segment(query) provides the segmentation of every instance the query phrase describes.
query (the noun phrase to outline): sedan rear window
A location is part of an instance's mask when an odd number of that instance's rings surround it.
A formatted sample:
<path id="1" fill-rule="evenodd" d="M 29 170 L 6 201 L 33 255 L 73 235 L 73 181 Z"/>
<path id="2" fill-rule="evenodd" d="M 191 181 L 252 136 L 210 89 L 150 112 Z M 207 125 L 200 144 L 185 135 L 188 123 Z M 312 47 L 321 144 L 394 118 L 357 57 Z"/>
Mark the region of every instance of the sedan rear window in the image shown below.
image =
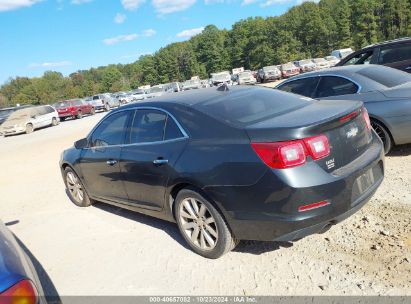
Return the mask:
<path id="1" fill-rule="evenodd" d="M 411 75 L 405 72 L 395 69 L 389 68 L 382 66 L 372 66 L 374 67 L 369 67 L 359 70 L 357 74 L 361 75 L 389 88 L 404 84 L 411 81 Z"/>
<path id="2" fill-rule="evenodd" d="M 305 106 L 312 100 L 308 98 L 286 93 L 271 89 L 260 89 L 257 95 L 252 89 L 248 92 L 242 92 L 241 96 L 237 98 L 233 94 L 233 97 L 228 99 L 224 98 L 224 97 L 197 104 L 197 109 L 202 112 L 232 125 L 237 126 L 247 126 L 282 114 Z"/>

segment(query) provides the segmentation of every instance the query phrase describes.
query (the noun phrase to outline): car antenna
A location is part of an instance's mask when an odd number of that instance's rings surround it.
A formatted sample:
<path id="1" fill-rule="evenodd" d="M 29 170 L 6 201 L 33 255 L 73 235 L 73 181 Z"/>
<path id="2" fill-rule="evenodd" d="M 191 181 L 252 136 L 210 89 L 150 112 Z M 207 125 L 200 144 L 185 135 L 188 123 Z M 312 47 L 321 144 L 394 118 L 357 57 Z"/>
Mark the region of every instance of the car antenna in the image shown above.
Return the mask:
<path id="1" fill-rule="evenodd" d="M 229 91 L 229 87 L 227 83 L 225 81 L 224 83 L 219 86 L 218 86 L 217 90 L 220 91 L 224 91 L 222 92 L 226 91 Z"/>

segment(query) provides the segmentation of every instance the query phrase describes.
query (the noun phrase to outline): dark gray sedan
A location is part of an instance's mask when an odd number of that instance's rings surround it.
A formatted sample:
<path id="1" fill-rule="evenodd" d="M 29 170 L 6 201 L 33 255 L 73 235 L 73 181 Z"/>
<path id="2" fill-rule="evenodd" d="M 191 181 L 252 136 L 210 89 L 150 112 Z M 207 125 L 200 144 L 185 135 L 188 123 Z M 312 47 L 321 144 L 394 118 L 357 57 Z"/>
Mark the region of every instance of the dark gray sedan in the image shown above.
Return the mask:
<path id="1" fill-rule="evenodd" d="M 401 71 L 384 66 L 372 65 L 362 65 L 360 66 L 352 66 L 338 67 L 309 73 L 291 78 L 277 86 L 276 89 L 294 93 L 309 97 L 318 99 L 337 100 L 358 100 L 364 102 L 370 116 L 372 125 L 384 144 L 385 152 L 388 153 L 393 145 L 398 145 L 411 143 L 411 75 Z"/>

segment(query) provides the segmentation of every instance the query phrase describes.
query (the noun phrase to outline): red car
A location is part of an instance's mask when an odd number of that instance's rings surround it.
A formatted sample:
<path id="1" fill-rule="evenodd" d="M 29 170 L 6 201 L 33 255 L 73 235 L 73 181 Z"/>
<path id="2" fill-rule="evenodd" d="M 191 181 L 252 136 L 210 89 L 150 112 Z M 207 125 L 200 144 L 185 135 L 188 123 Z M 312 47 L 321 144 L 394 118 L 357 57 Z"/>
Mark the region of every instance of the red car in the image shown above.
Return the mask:
<path id="1" fill-rule="evenodd" d="M 95 111 L 94 107 L 90 104 L 80 99 L 72 99 L 74 100 L 69 100 L 65 101 L 55 104 L 55 107 L 59 115 L 60 120 L 63 121 L 67 118 L 75 118 L 80 119 L 86 114 L 94 115 Z"/>
<path id="2" fill-rule="evenodd" d="M 283 78 L 287 78 L 300 74 L 300 69 L 293 64 L 294 63 L 285 63 L 287 64 L 282 64 L 280 68 L 282 75 Z"/>

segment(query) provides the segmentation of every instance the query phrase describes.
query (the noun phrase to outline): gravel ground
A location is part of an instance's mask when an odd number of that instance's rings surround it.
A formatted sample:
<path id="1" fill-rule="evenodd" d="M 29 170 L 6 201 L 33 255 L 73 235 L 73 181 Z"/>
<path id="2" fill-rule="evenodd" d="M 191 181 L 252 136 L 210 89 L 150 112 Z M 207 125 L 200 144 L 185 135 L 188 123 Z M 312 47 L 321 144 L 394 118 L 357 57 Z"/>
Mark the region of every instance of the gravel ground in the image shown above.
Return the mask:
<path id="1" fill-rule="evenodd" d="M 322 235 L 314 235 L 293 243 L 241 242 L 235 250 L 218 260 L 205 260 L 188 249 L 174 224 L 101 204 L 83 209 L 75 207 L 67 197 L 58 166 L 61 151 L 71 145 L 77 139 L 84 137 L 104 114 L 99 114 L 80 120 L 65 122 L 56 127 L 43 129 L 28 135 L 0 138 L 0 189 L 1 193 L 0 214 L 3 222 L 13 222 L 10 228 L 30 252 L 41 275 L 48 295 L 268 295 L 411 295 L 411 146 L 398 147 L 386 158 L 386 180 L 371 201 L 355 215 Z"/>

